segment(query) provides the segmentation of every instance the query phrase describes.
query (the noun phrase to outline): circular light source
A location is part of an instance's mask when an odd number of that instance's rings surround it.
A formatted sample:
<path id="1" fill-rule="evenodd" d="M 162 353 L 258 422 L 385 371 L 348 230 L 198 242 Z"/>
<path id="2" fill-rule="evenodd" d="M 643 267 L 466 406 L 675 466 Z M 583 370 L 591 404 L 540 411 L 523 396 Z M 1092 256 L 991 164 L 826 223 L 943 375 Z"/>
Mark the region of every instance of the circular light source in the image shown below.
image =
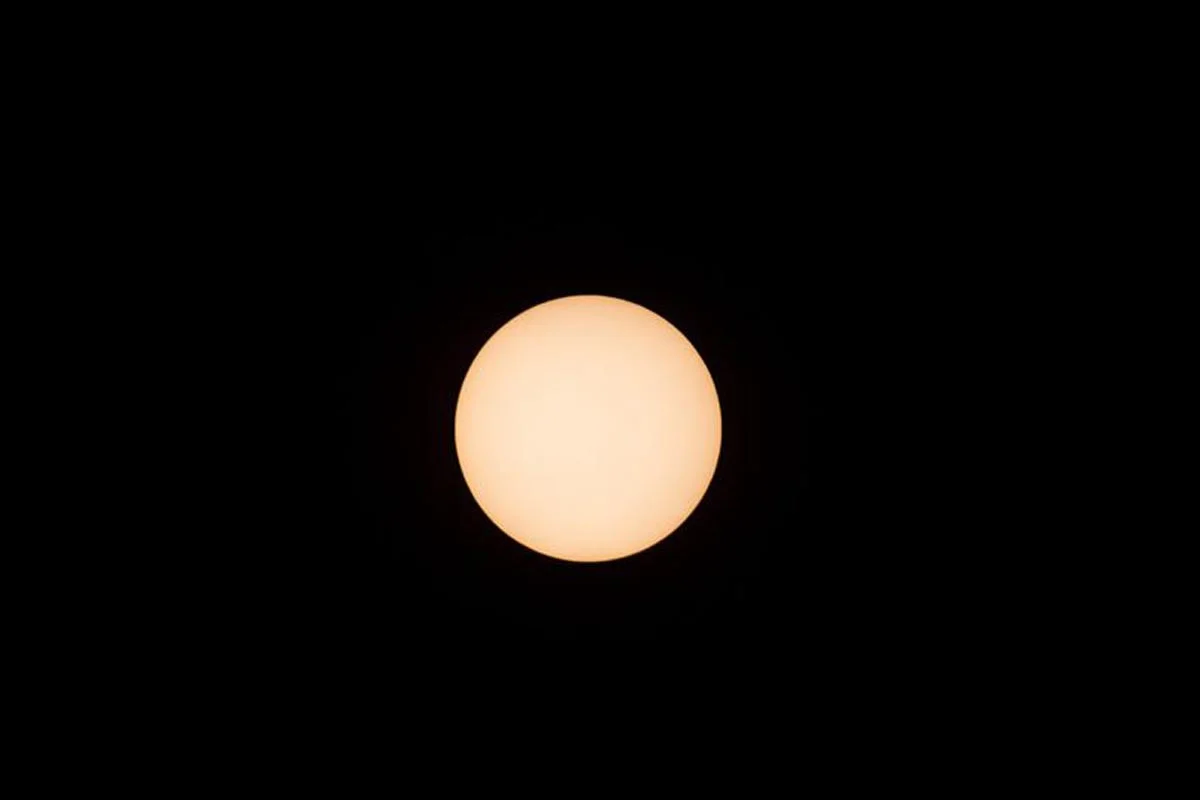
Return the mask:
<path id="1" fill-rule="evenodd" d="M 486 515 L 511 538 L 540 553 L 569 561 L 602 561 L 625 557 L 649 547 L 672 533 L 696 508 L 714 475 L 720 449 L 721 417 L 716 389 L 706 366 L 692 344 L 666 320 L 637 304 L 609 297 L 586 295 L 560 298 L 533 307 L 510 320 L 486 342 L 468 370 L 459 394 L 455 422 L 456 453 L 469 489 Z"/>

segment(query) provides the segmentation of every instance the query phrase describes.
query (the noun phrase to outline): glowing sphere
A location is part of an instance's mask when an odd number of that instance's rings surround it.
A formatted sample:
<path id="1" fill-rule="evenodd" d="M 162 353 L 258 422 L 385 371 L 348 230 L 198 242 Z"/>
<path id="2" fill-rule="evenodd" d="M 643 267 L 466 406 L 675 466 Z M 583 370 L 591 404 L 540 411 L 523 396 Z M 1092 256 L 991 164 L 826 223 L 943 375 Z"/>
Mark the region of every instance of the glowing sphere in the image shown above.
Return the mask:
<path id="1" fill-rule="evenodd" d="M 721 444 L 721 416 L 716 388 L 703 360 L 688 340 L 666 320 L 640 305 L 609 297 L 588 295 L 559 298 L 533 307 L 513 318 L 489 339 L 472 362 L 461 387 L 454 423 L 458 459 L 469 490 L 486 515 L 508 536 L 539 553 L 570 561 L 604 561 L 628 556 L 661 541 L 679 527 L 699 504 L 714 474 Z"/>

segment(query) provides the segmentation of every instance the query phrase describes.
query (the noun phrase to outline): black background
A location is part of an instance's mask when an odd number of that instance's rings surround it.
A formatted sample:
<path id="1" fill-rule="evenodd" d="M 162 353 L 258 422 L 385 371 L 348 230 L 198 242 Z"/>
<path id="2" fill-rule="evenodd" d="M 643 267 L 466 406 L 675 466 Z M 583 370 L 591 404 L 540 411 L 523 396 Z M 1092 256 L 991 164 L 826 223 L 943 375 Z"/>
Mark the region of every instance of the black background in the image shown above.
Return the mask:
<path id="1" fill-rule="evenodd" d="M 153 474 L 111 493 L 132 507 L 103 520 L 117 528 L 142 507 L 150 518 L 151 542 L 117 554 L 130 579 L 87 565 L 103 586 L 71 610 L 97 623 L 98 645 L 70 665 L 108 661 L 146 687 L 173 722 L 176 698 L 217 699 L 216 737 L 247 732 L 265 696 L 272 720 L 337 720 L 342 709 L 371 711 L 387 745 L 415 734 L 407 711 L 431 710 L 451 726 L 450 753 L 466 720 L 443 712 L 455 700 L 512 699 L 516 711 L 547 703 L 588 724 L 617 689 L 646 689 L 649 701 L 620 730 L 655 734 L 663 698 L 677 697 L 701 716 L 720 717 L 723 705 L 777 714 L 787 763 L 815 739 L 856 762 L 862 733 L 883 732 L 883 748 L 901 751 L 936 704 L 978 724 L 981 704 L 1019 702 L 1024 684 L 1043 682 L 1055 642 L 1068 642 L 1087 604 L 1061 579 L 1076 570 L 1053 535 L 1072 520 L 1038 516 L 1027 501 L 1055 493 L 1063 452 L 1028 434 L 1058 427 L 1071 409 L 1045 410 L 1049 385 L 1012 344 L 1041 348 L 1028 318 L 1058 308 L 1045 276 L 1072 256 L 1072 243 L 1038 241 L 1067 217 L 1070 175 L 1055 166 L 1079 142 L 1054 128 L 1052 111 L 1075 94 L 1076 77 L 1027 94 L 1007 80 L 1022 54 L 1005 45 L 979 69 L 963 69 L 979 39 L 965 28 L 946 37 L 960 53 L 927 50 L 875 17 L 830 38 L 821 26 L 777 26 L 778 42 L 765 42 L 758 26 L 739 46 L 691 36 L 703 53 L 642 72 L 608 49 L 587 79 L 532 56 L 530 76 L 499 74 L 519 53 L 469 63 L 450 50 L 420 51 L 421 27 L 311 36 L 290 35 L 283 24 L 246 32 L 250 65 L 207 42 L 176 71 L 131 51 L 127 79 L 72 69 L 70 84 L 87 88 L 58 155 L 79 160 L 78 189 L 46 184 L 95 222 L 59 237 L 83 243 L 91 285 L 123 295 L 134 311 L 121 319 L 145 392 L 124 392 L 104 343 L 96 379 L 76 394 L 112 396 L 150 424 L 159 452 L 134 456 Z M 695 513 L 666 541 L 624 560 L 599 564 L 562 563 L 524 549 L 495 529 L 472 500 L 454 459 L 453 414 L 457 391 L 474 354 L 498 327 L 535 303 L 573 293 L 609 294 L 643 304 L 680 328 L 706 360 L 721 398 L 724 442 L 713 484 Z M 1073 356 L 1064 346 L 1038 367 L 1051 373 Z M 130 601 L 118 611 L 95 601 L 115 593 Z M 939 721 L 952 740 L 969 725 Z M 107 326 L 116 306 L 96 302 Z M 112 545 L 88 526 L 97 551 Z"/>
<path id="2" fill-rule="evenodd" d="M 978 450 L 986 438 L 976 402 L 987 391 L 974 366 L 989 358 L 976 323 L 990 312 L 988 276 L 1001 259 L 982 204 L 962 190 L 963 162 L 941 163 L 917 144 L 883 153 L 840 128 L 808 133 L 801 156 L 786 157 L 785 141 L 757 151 L 743 143 L 722 152 L 662 140 L 644 149 L 466 147 L 454 137 L 381 158 L 390 142 L 375 138 L 340 147 L 298 171 L 305 148 L 237 176 L 242 193 L 214 212 L 217 241 L 238 252 L 229 275 L 237 321 L 217 323 L 232 351 L 216 402 L 237 417 L 233 481 L 246 506 L 225 526 L 242 588 L 220 609 L 254 650 L 319 673 L 419 671 L 433 681 L 483 666 L 551 679 L 591 669 L 633 681 L 646 657 L 701 666 L 745 688 L 804 675 L 832 686 L 942 676 L 947 664 L 978 663 L 1012 596 L 989 592 L 1010 555 L 999 546 L 1002 509 L 979 498 Z M 723 408 L 723 444 L 715 479 L 699 508 L 672 536 L 646 551 L 611 563 L 560 562 L 522 548 L 493 526 L 472 499 L 454 457 L 453 416 L 459 385 L 478 348 L 507 320 L 540 301 L 581 292 L 610 295 L 640 303 L 669 319 L 698 347 L 714 378 Z M 562 656 L 573 668 L 546 667 Z"/>

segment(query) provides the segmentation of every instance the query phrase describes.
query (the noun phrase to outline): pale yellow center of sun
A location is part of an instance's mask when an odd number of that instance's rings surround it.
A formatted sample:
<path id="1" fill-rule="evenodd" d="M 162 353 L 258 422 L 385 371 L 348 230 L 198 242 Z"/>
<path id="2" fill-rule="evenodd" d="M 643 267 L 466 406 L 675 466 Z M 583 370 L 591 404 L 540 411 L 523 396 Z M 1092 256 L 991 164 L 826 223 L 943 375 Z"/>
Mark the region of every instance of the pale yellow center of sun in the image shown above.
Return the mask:
<path id="1" fill-rule="evenodd" d="M 470 491 L 487 516 L 511 538 L 540 553 L 570 561 L 601 561 L 623 557 L 647 548 L 671 534 L 697 507 L 714 474 L 720 449 L 721 417 L 716 389 L 704 362 L 689 341 L 665 319 L 638 305 L 611 297 L 571 296 L 540 304 L 513 318 L 488 340 L 470 367 L 462 385 L 456 412 L 455 436 L 458 459 Z"/>

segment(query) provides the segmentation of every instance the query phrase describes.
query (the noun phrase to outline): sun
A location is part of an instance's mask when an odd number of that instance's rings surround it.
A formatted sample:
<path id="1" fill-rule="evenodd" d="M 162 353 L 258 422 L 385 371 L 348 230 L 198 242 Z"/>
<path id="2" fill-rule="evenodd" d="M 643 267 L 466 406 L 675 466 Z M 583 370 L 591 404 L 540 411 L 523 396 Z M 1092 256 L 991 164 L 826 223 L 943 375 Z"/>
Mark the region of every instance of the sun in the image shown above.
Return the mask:
<path id="1" fill-rule="evenodd" d="M 483 346 L 467 372 L 460 391 L 455 418 L 455 442 L 459 463 L 470 492 L 486 515 L 509 537 L 542 554 L 569 561 L 592 562 L 621 558 L 646 549 L 674 532 L 700 503 L 715 473 L 721 445 L 721 413 L 715 384 L 701 356 L 683 334 L 662 317 L 636 303 L 599 295 L 578 295 L 551 300 L 524 311 L 499 329 Z"/>

